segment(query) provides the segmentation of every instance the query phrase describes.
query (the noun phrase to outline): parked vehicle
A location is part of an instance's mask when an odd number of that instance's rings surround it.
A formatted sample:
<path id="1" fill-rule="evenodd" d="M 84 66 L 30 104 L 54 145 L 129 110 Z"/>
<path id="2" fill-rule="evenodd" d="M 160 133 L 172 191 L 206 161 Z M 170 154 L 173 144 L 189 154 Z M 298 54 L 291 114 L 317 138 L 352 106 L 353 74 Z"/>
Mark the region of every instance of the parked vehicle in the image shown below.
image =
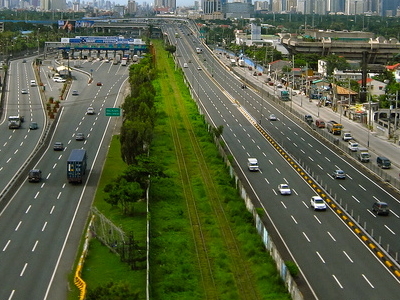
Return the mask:
<path id="1" fill-rule="evenodd" d="M 390 169 L 391 167 L 391 161 L 387 158 L 382 156 L 378 156 L 380 157 L 377 157 L 377 163 L 378 167 L 382 168 L 383 169 Z"/>
<path id="2" fill-rule="evenodd" d="M 321 119 L 316 119 L 315 124 L 317 128 L 324 128 L 326 127 L 325 122 Z"/>
<path id="3" fill-rule="evenodd" d="M 343 127 L 342 124 L 339 123 L 335 121 L 331 120 L 326 125 L 328 132 L 333 134 L 336 135 L 340 135 Z"/>
<path id="4" fill-rule="evenodd" d="M 69 183 L 82 183 L 84 175 L 85 175 L 87 164 L 87 157 L 86 150 L 84 149 L 73 149 L 71 152 L 67 162 L 67 178 Z"/>
<path id="5" fill-rule="evenodd" d="M 28 181 L 31 182 L 40 182 L 41 180 L 42 173 L 41 170 L 37 169 L 33 169 L 29 171 L 28 176 Z"/>
<path id="6" fill-rule="evenodd" d="M 358 159 L 361 162 L 368 162 L 370 161 L 370 157 L 371 157 L 369 153 L 367 148 L 359 148 Z"/>
<path id="7" fill-rule="evenodd" d="M 247 163 L 249 171 L 259 171 L 258 160 L 255 158 L 248 158 L 248 163 Z"/>

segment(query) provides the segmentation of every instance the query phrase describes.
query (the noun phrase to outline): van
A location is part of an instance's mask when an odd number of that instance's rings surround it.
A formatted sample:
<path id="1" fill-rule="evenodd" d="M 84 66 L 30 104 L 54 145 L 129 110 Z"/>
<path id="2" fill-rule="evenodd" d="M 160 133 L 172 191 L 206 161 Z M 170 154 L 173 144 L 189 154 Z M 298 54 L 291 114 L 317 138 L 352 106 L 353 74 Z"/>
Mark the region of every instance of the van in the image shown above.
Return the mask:
<path id="1" fill-rule="evenodd" d="M 382 168 L 383 169 L 390 169 L 391 167 L 391 161 L 387 158 L 382 156 L 378 156 L 380 157 L 377 157 L 377 163 L 378 167 Z"/>
<path id="2" fill-rule="evenodd" d="M 387 203 L 385 202 L 378 201 L 374 203 L 372 207 L 372 211 L 378 215 L 389 215 L 389 207 Z"/>
<path id="3" fill-rule="evenodd" d="M 184 63 L 183 66 L 184 68 L 188 68 L 188 64 L 186 63 Z"/>
<path id="4" fill-rule="evenodd" d="M 40 182 L 42 174 L 41 170 L 37 169 L 33 169 L 29 171 L 28 178 L 29 182 Z"/>
<path id="5" fill-rule="evenodd" d="M 256 158 L 248 158 L 248 163 L 247 163 L 249 171 L 259 171 L 258 162 Z"/>
<path id="6" fill-rule="evenodd" d="M 326 127 L 325 122 L 321 119 L 316 119 L 315 124 L 317 128 L 324 128 Z"/>
<path id="7" fill-rule="evenodd" d="M 36 81 L 34 80 L 30 80 L 30 86 L 32 87 L 36 86 Z"/>

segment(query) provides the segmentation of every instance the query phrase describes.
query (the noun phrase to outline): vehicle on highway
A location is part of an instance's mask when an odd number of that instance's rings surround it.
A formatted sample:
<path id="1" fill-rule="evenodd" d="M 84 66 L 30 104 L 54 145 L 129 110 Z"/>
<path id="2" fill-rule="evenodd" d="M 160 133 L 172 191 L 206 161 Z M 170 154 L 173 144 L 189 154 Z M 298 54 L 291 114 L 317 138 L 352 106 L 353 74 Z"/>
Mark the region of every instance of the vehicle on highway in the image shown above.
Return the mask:
<path id="1" fill-rule="evenodd" d="M 96 86 L 97 85 L 98 86 L 102 86 L 102 83 L 101 82 L 97 82 Z"/>
<path id="2" fill-rule="evenodd" d="M 382 168 L 383 169 L 390 169 L 391 167 L 391 161 L 387 158 L 382 156 L 378 156 L 377 159 L 377 163 L 378 167 Z"/>
<path id="3" fill-rule="evenodd" d="M 199 66 L 198 65 L 197 70 L 201 70 L 203 69 Z"/>
<path id="4" fill-rule="evenodd" d="M 84 140 L 85 138 L 84 134 L 82 133 L 76 133 L 75 138 L 75 140 L 80 141 Z"/>
<path id="5" fill-rule="evenodd" d="M 35 87 L 36 85 L 36 81 L 34 80 L 30 80 L 30 85 L 31 87 Z"/>
<path id="6" fill-rule="evenodd" d="M 378 215 L 389 215 L 389 207 L 387 203 L 386 202 L 378 201 L 374 203 L 372 207 L 372 211 Z"/>
<path id="7" fill-rule="evenodd" d="M 31 122 L 29 125 L 29 129 L 32 130 L 34 130 L 38 129 L 38 123 L 36 122 Z"/>
<path id="8" fill-rule="evenodd" d="M 24 59 L 23 58 L 22 63 L 26 63 L 26 60 Z"/>
<path id="9" fill-rule="evenodd" d="M 183 66 L 184 68 L 188 68 L 188 63 L 184 63 Z"/>
<path id="10" fill-rule="evenodd" d="M 77 90 L 73 90 L 72 92 L 72 96 L 78 96 L 79 94 Z"/>
<path id="11" fill-rule="evenodd" d="M 59 83 L 63 83 L 67 81 L 63 78 L 59 77 L 53 77 L 53 81 Z"/>
<path id="12" fill-rule="evenodd" d="M 288 184 L 279 184 L 278 187 L 278 189 L 281 195 L 291 195 L 291 190 Z"/>
<path id="13" fill-rule="evenodd" d="M 71 152 L 67 162 L 67 178 L 69 183 L 82 183 L 84 175 L 85 175 L 87 164 L 87 159 L 86 150 L 84 149 L 73 149 Z"/>
<path id="14" fill-rule="evenodd" d="M 316 119 L 315 123 L 316 127 L 321 128 L 325 128 L 325 126 L 326 126 L 324 121 L 321 119 Z"/>
<path id="15" fill-rule="evenodd" d="M 8 119 L 8 125 L 9 129 L 17 129 L 21 127 L 21 123 L 23 122 L 23 117 L 22 117 L 19 115 L 15 115 L 13 116 L 9 116 Z"/>
<path id="16" fill-rule="evenodd" d="M 359 148 L 358 159 L 361 162 L 368 162 L 370 161 L 370 157 L 371 157 L 369 153 L 369 150 L 366 148 Z"/>
<path id="17" fill-rule="evenodd" d="M 274 114 L 270 114 L 269 119 L 271 121 L 276 121 L 277 119 L 277 118 Z"/>
<path id="18" fill-rule="evenodd" d="M 348 146 L 349 150 L 354 152 L 358 151 L 358 143 L 356 142 L 349 141 Z"/>
<path id="19" fill-rule="evenodd" d="M 259 171 L 258 162 L 259 161 L 255 158 L 248 158 L 248 162 L 247 163 L 249 171 Z"/>
<path id="20" fill-rule="evenodd" d="M 105 63 L 109 63 L 110 62 L 109 59 L 104 59 L 103 62 Z"/>
<path id="21" fill-rule="evenodd" d="M 335 179 L 345 179 L 346 177 L 345 172 L 342 170 L 336 170 L 332 173 L 332 177 Z"/>
<path id="22" fill-rule="evenodd" d="M 21 94 L 28 94 L 28 90 L 26 89 L 21 89 Z"/>
<path id="23" fill-rule="evenodd" d="M 53 146 L 53 150 L 56 151 L 62 151 L 64 150 L 64 146 L 62 142 L 55 142 Z"/>
<path id="24" fill-rule="evenodd" d="M 93 107 L 88 107 L 86 113 L 88 115 L 94 115 L 95 113 L 95 111 Z"/>
<path id="25" fill-rule="evenodd" d="M 322 198 L 318 196 L 312 196 L 310 202 L 310 206 L 315 210 L 326 210 L 326 204 Z"/>
<path id="26" fill-rule="evenodd" d="M 31 182 L 40 182 L 42 174 L 41 170 L 37 169 L 33 169 L 29 171 L 28 176 L 28 181 Z"/>
<path id="27" fill-rule="evenodd" d="M 307 115 L 304 116 L 304 118 L 305 122 L 306 122 L 310 125 L 313 121 L 313 120 L 312 116 L 307 114 Z"/>

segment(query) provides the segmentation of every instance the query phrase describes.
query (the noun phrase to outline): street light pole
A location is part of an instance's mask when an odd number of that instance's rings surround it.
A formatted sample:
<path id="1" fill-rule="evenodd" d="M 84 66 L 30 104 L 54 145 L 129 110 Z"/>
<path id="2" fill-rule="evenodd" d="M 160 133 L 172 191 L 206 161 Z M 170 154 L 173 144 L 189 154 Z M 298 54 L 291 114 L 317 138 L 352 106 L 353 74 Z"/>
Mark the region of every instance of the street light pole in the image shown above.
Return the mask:
<path id="1" fill-rule="evenodd" d="M 38 52 L 37 50 L 38 54 L 39 57 L 40 51 L 40 42 L 39 38 L 40 28 L 38 28 L 37 37 L 37 38 Z"/>

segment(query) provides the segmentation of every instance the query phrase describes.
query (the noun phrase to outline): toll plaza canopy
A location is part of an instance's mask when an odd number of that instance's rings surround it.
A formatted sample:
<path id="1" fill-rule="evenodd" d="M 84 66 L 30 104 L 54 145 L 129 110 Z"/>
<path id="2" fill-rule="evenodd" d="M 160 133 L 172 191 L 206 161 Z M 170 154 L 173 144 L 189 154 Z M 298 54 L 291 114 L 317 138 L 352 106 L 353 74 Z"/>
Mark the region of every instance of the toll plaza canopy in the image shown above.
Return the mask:
<path id="1" fill-rule="evenodd" d="M 66 51 L 73 50 L 105 50 L 116 51 L 120 50 L 125 51 L 130 51 L 134 53 L 141 52 L 139 53 L 147 52 L 147 46 L 145 42 L 140 39 L 136 39 L 126 38 L 119 36 L 77 36 L 74 38 L 61 38 L 61 42 L 46 42 L 45 45 L 46 49 L 55 48 Z"/>

